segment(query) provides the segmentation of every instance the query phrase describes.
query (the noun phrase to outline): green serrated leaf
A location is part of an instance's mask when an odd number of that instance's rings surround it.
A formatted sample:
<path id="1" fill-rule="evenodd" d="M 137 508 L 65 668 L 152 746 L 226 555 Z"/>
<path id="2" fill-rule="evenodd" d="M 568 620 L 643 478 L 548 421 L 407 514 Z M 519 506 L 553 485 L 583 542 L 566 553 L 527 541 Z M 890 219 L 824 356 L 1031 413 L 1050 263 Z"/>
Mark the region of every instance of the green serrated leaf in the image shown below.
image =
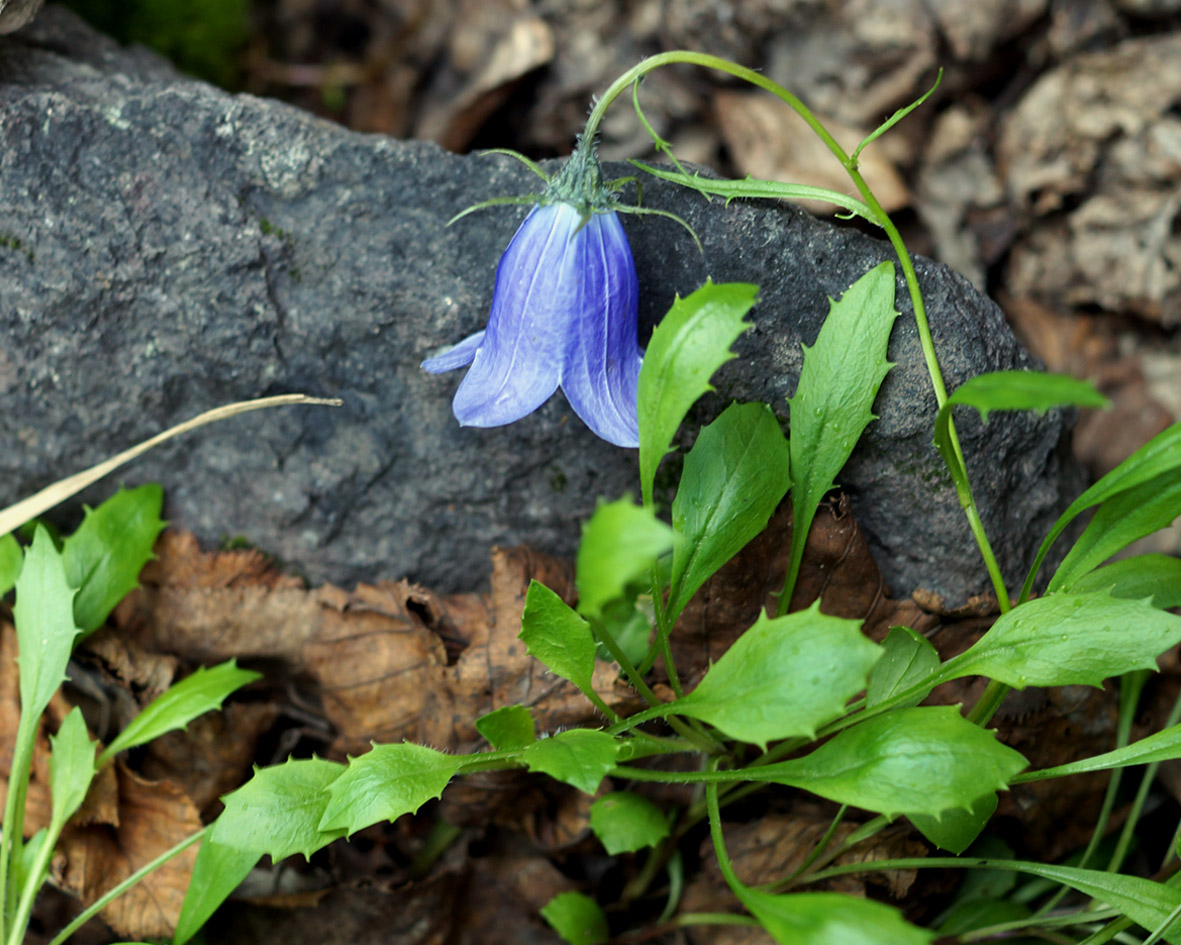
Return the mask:
<path id="1" fill-rule="evenodd" d="M 904 920 L 898 910 L 872 900 L 835 893 L 808 893 L 772 894 L 745 887 L 737 891 L 743 904 L 775 940 L 783 945 L 911 945 L 926 945 L 934 939 L 934 933 L 911 925 Z"/>
<path id="2" fill-rule="evenodd" d="M 1161 554 L 1146 554 L 1124 559 L 1099 568 L 1074 581 L 1071 586 L 1071 590 L 1078 593 L 1108 590 L 1114 597 L 1132 599 L 1150 599 L 1154 608 L 1169 609 L 1181 606 L 1181 559 Z"/>
<path id="3" fill-rule="evenodd" d="M 10 533 L 0 537 L 0 595 L 5 594 L 14 587 L 23 562 L 23 554 L 21 548 L 14 535 Z"/>
<path id="4" fill-rule="evenodd" d="M 90 738 L 80 708 L 74 707 L 66 717 L 55 736 L 51 736 L 50 781 L 52 804 L 52 821 L 56 835 L 81 805 L 85 798 L 96 770 L 96 745 Z"/>
<path id="5" fill-rule="evenodd" d="M 647 798 L 631 792 L 612 792 L 599 798 L 592 804 L 590 814 L 590 827 L 610 855 L 633 852 L 648 847 L 654 847 L 670 833 L 670 823 L 659 807 Z"/>
<path id="6" fill-rule="evenodd" d="M 350 834 L 383 820 L 393 821 L 402 815 L 415 812 L 427 801 L 438 797 L 467 757 L 447 754 L 416 743 L 376 745 L 366 754 L 350 759 L 347 770 L 327 788 L 331 796 L 320 822 L 320 829 Z"/>
<path id="7" fill-rule="evenodd" d="M 868 677 L 866 699 L 866 708 L 873 708 L 921 681 L 930 678 L 932 689 L 936 682 L 935 674 L 941 663 L 938 653 L 928 641 L 909 627 L 893 626 L 882 644 L 883 656 L 872 668 Z M 904 705 L 916 705 L 925 699 L 930 689 L 918 693 Z"/>
<path id="8" fill-rule="evenodd" d="M 989 793 L 975 800 L 969 809 L 954 808 L 943 811 L 939 817 L 914 813 L 907 819 L 935 846 L 958 855 L 963 853 L 977 838 L 996 811 L 998 800 L 996 793 Z M 1019 775 L 1010 782 L 1021 780 Z"/>
<path id="9" fill-rule="evenodd" d="M 213 668 L 201 667 L 185 679 L 171 687 L 146 706 L 103 751 L 99 759 L 100 767 L 122 751 L 149 742 L 169 731 L 184 728 L 197 717 L 220 707 L 225 698 L 240 687 L 260 678 L 261 674 L 255 671 L 238 668 L 234 659 Z"/>
<path id="10" fill-rule="evenodd" d="M 509 705 L 497 709 L 476 720 L 475 727 L 494 749 L 503 750 L 512 750 L 526 747 L 536 741 L 536 729 L 534 720 L 528 708 L 522 705 Z"/>
<path id="11" fill-rule="evenodd" d="M 749 769 L 750 780 L 769 781 L 805 789 L 830 800 L 892 816 L 899 814 L 938 816 L 953 808 L 969 809 L 979 797 L 1004 788 L 1028 763 L 1019 753 L 997 741 L 993 733 L 965 720 L 955 706 L 900 708 L 846 729 L 805 757 Z"/>
<path id="12" fill-rule="evenodd" d="M 1022 590 L 1022 599 L 1028 597 L 1043 560 L 1054 542 L 1080 513 L 1120 493 L 1164 474 L 1181 468 L 1181 423 L 1177 423 L 1163 431 L 1091 486 L 1063 512 L 1043 541 L 1028 574 Z"/>
<path id="13" fill-rule="evenodd" d="M 656 470 L 690 408 L 702 395 L 711 390 L 710 379 L 719 367 L 734 356 L 729 347 L 750 325 L 743 319 L 755 302 L 758 286 L 740 283 L 713 284 L 708 278 L 704 285 L 684 299 L 678 298 L 653 333 L 645 354 L 638 381 L 638 414 L 640 438 L 640 475 L 644 505 L 651 506 Z"/>
<path id="14" fill-rule="evenodd" d="M 587 794 L 595 794 L 602 780 L 616 763 L 620 744 L 614 737 L 602 731 L 586 729 L 572 729 L 537 741 L 520 752 L 518 760 L 531 771 L 544 774 L 575 787 Z"/>
<path id="15" fill-rule="evenodd" d="M 1170 471 L 1138 485 L 1125 490 L 1103 502 L 1050 581 L 1049 592 L 1072 588 L 1075 583 L 1129 544 L 1171 524 L 1181 513 L 1181 473 Z"/>
<path id="16" fill-rule="evenodd" d="M 38 524 L 32 543 L 25 552 L 23 565 L 16 586 L 16 600 L 13 610 L 19 649 L 19 672 L 22 712 L 21 725 L 34 725 L 63 681 L 75 638 L 79 631 L 74 621 L 73 600 L 75 592 L 68 583 L 62 559 L 47 531 Z"/>
<path id="17" fill-rule="evenodd" d="M 87 508 L 85 518 L 75 533 L 65 539 L 62 550 L 69 584 L 79 590 L 74 602 L 75 619 L 84 636 L 103 624 L 111 611 L 138 583 L 138 576 L 145 563 L 152 558 L 152 548 L 165 523 L 160 519 L 163 497 L 161 486 L 154 484 L 146 484 L 134 489 L 120 491 L 94 509 Z"/>
<path id="18" fill-rule="evenodd" d="M 763 529 L 790 486 L 790 449 L 774 414 L 766 404 L 732 404 L 714 422 L 703 428 L 686 458 L 680 485 L 672 506 L 672 527 L 682 538 L 674 551 L 668 605 L 668 622 L 672 624 L 699 587 Z"/>
<path id="19" fill-rule="evenodd" d="M 531 580 L 526 597 L 519 637 L 526 645 L 527 652 L 542 663 L 551 672 L 570 681 L 584 692 L 591 691 L 595 659 L 596 644 L 589 624 L 572 609 L 553 591 L 535 580 Z"/>
<path id="20" fill-rule="evenodd" d="M 1139 669 L 1156 669 L 1156 657 L 1181 639 L 1181 618 L 1157 609 L 1146 602 L 1115 598 L 1106 592 L 1060 593 L 1026 602 L 1001 616 L 990 630 L 967 651 L 944 665 L 941 681 L 977 674 L 1020 688 L 1026 686 L 1101 685 L 1104 679 Z"/>
<path id="21" fill-rule="evenodd" d="M 347 832 L 342 828 L 320 826 L 330 799 L 327 789 L 348 770 L 341 764 L 318 758 L 290 760 L 286 763 L 256 770 L 252 779 L 240 788 L 222 798 L 225 808 L 214 823 L 210 837 L 216 844 L 260 856 L 269 855 L 276 861 L 296 853 L 302 853 L 306 857 Z"/>
<path id="22" fill-rule="evenodd" d="M 835 480 L 851 454 L 865 428 L 876 417 L 871 410 L 881 384 L 892 365 L 886 359 L 889 338 L 898 312 L 894 309 L 895 273 L 893 262 L 884 262 L 862 276 L 837 300 L 831 301 L 830 311 L 812 348 L 804 347 L 804 360 L 795 395 L 790 398 L 790 448 L 794 516 L 787 584 L 792 588 L 801 562 L 806 538 L 822 497 L 835 486 Z M 780 601 L 780 614 L 787 610 L 790 593 Z"/>
<path id="23" fill-rule="evenodd" d="M 259 861 L 261 854 L 255 851 L 223 846 L 207 835 L 201 843 L 171 945 L 183 945 L 198 933 L 220 905 L 233 893 Z"/>
<path id="24" fill-rule="evenodd" d="M 600 945 L 608 940 L 610 933 L 605 913 L 594 900 L 582 893 L 571 891 L 554 896 L 540 911 L 543 918 L 569 945 Z"/>
<path id="25" fill-rule="evenodd" d="M 584 524 L 576 565 L 576 583 L 579 594 L 579 612 L 588 617 L 597 617 L 608 603 L 623 596 L 629 585 L 646 576 L 658 556 L 673 547 L 674 531 L 657 518 L 653 509 L 634 505 L 629 497 L 614 502 L 600 503 L 589 521 Z"/>
<path id="26" fill-rule="evenodd" d="M 694 691 L 670 706 L 671 711 L 707 722 L 733 738 L 763 746 L 769 741 L 803 735 L 813 737 L 818 727 L 842 714 L 849 699 L 864 688 L 868 671 L 881 655 L 881 648 L 860 634 L 860 622 L 821 614 L 818 600 L 807 610 L 770 620 L 764 614 L 712 665 Z"/>

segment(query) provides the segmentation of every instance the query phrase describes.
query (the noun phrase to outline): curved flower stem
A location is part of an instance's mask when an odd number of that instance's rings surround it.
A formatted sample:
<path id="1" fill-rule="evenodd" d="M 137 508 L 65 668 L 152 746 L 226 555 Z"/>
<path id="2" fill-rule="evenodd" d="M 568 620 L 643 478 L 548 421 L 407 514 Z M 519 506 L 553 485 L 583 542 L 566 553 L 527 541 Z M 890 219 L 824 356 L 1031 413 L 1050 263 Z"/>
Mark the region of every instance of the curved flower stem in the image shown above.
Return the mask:
<path id="1" fill-rule="evenodd" d="M 897 255 L 908 288 L 921 345 L 938 406 L 943 407 L 948 395 L 938 361 L 922 295 L 912 260 L 897 228 L 872 192 L 858 169 L 860 150 L 904 114 L 905 110 L 888 120 L 883 127 L 866 138 L 852 155 L 848 154 L 802 101 L 788 90 L 757 72 L 715 56 L 687 51 L 671 51 L 647 58 L 615 80 L 592 109 L 579 144 L 580 150 L 593 148 L 595 135 L 608 107 L 635 82 L 654 69 L 673 64 L 689 64 L 722 71 L 772 93 L 792 108 L 810 127 L 845 169 L 877 223 L 881 226 Z M 949 464 L 951 473 L 959 488 L 969 525 L 984 560 L 1002 613 L 1007 612 L 1011 606 L 1004 580 L 967 484 L 966 464 L 954 423 L 949 422 L 949 439 L 954 462 Z"/>

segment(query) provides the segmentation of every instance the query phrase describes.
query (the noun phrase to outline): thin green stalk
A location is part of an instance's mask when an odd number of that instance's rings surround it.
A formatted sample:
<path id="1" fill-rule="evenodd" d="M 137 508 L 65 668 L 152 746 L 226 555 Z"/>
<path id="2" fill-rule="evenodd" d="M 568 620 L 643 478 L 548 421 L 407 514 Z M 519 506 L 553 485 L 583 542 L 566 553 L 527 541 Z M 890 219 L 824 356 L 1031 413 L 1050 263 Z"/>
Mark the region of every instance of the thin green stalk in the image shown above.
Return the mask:
<path id="1" fill-rule="evenodd" d="M 0 840 L 0 942 L 7 941 L 9 915 L 17 906 L 16 876 L 15 861 L 19 855 L 22 842 L 25 800 L 35 737 L 35 725 L 27 725 L 23 713 L 18 728 L 10 772 Z"/>
<path id="2" fill-rule="evenodd" d="M 47 874 L 52 856 L 64 825 L 51 823 L 27 877 L 10 929 L 12 939 L 9 945 L 20 945 L 30 920 L 33 904 Z"/>
<path id="3" fill-rule="evenodd" d="M 623 717 L 616 712 L 592 689 L 582 691 L 587 698 L 603 716 L 615 725 L 623 721 Z"/>
<path id="4" fill-rule="evenodd" d="M 908 250 L 897 228 L 882 207 L 855 166 L 847 158 L 843 162 L 851 179 L 882 228 L 894 249 L 904 274 L 924 356 L 939 408 L 943 407 L 948 397 L 916 273 Z M 968 492 L 969 502 L 965 509 L 969 525 L 986 565 L 1002 614 L 1012 608 L 1004 580 L 969 488 Z M 961 478 L 967 484 L 966 463 L 953 419 L 949 419 L 948 429 L 949 439 L 959 469 L 951 469 L 953 479 Z"/>
<path id="5" fill-rule="evenodd" d="M 1008 933 L 1024 931 L 1032 927 L 1041 928 L 1069 927 L 1082 925 L 1119 916 L 1118 910 L 1108 908 L 1089 910 L 1077 910 L 1053 916 L 1038 917 L 1035 922 L 1033 917 L 999 923 L 970 931 L 962 934 L 959 939 L 964 943 L 980 941 L 1003 940 L 1009 937 Z"/>
<path id="6" fill-rule="evenodd" d="M 609 772 L 611 776 L 633 780 L 672 783 L 704 783 L 709 784 L 741 782 L 748 779 L 742 770 L 674 772 L 631 767 L 619 765 L 612 768 Z"/>
<path id="7" fill-rule="evenodd" d="M 213 828 L 211 823 L 185 839 L 138 870 L 106 893 L 85 909 L 52 940 L 48 945 L 63 945 L 69 937 L 110 903 L 155 870 L 190 846 L 202 839 Z"/>
<path id="8" fill-rule="evenodd" d="M 1104 945 L 1122 932 L 1133 926 L 1134 922 L 1126 917 L 1121 916 L 1113 919 L 1104 926 L 1080 942 L 1079 945 Z"/>
<path id="9" fill-rule="evenodd" d="M 742 884 L 735 872 L 726 850 L 721 824 L 717 788 L 715 782 L 706 786 L 706 796 L 711 837 L 714 847 L 720 870 L 727 883 L 736 893 L 742 888 Z"/>
<path id="10" fill-rule="evenodd" d="M 938 406 L 942 407 L 948 397 L 913 262 L 898 230 L 858 170 L 859 150 L 876 136 L 870 135 L 852 155 L 848 154 L 802 101 L 787 89 L 754 71 L 717 57 L 688 51 L 671 51 L 647 58 L 619 77 L 596 103 L 587 121 L 579 148 L 590 149 L 605 112 L 614 100 L 642 77 L 657 68 L 673 64 L 689 64 L 722 71 L 772 93 L 791 107 L 809 126 L 841 164 L 895 250 L 907 284 L 921 345 Z M 965 511 L 973 534 L 988 570 L 1002 613 L 1010 609 L 1009 596 L 998 564 L 969 491 L 969 501 Z M 962 449 L 953 420 L 949 425 L 949 439 L 958 468 L 951 470 L 953 478 L 967 480 L 967 471 Z M 888 121 L 887 126 L 905 114 L 905 110 Z"/>
<path id="11" fill-rule="evenodd" d="M 595 621 L 596 638 L 601 641 L 622 669 L 632 685 L 649 704 L 653 708 L 665 705 L 638 672 L 611 633 L 607 631 L 600 621 Z M 707 734 L 693 728 L 680 719 L 670 716 L 665 720 L 678 734 L 692 742 L 707 753 L 716 753 L 721 747 L 721 743 Z"/>
<path id="12" fill-rule="evenodd" d="M 424 878 L 438 861 L 463 833 L 463 828 L 439 819 L 434 822 L 424 844 L 416 854 L 408 868 L 407 875 L 412 882 Z"/>
<path id="13" fill-rule="evenodd" d="M 676 668 L 671 648 L 671 626 L 669 625 L 668 614 L 663 597 L 663 583 L 660 579 L 658 567 L 654 566 L 650 571 L 650 581 L 654 613 L 656 622 L 657 642 L 665 665 L 670 687 L 678 699 L 682 697 L 683 691 Z"/>
<path id="14" fill-rule="evenodd" d="M 987 725 L 1012 687 L 996 680 L 989 680 L 983 692 L 966 716 L 969 721 L 981 726 Z"/>
<path id="15" fill-rule="evenodd" d="M 1123 676 L 1120 688 L 1120 703 L 1116 739 L 1113 747 L 1117 749 L 1126 746 L 1130 740 L 1132 724 L 1140 695 L 1148 675 L 1148 671 L 1139 671 Z M 1100 842 L 1115 805 L 1117 793 L 1122 782 L 1123 768 L 1115 768 L 1111 773 L 1097 820 L 1087 845 L 1076 865 L 1080 868 L 1087 867 Z M 1052 911 L 1068 893 L 1068 887 L 1063 887 L 1035 912 L 1035 916 L 1042 916 Z"/>
<path id="16" fill-rule="evenodd" d="M 843 804 L 836 813 L 826 831 L 798 868 L 794 871 L 784 880 L 783 884 L 789 884 L 813 866 L 826 851 L 843 819 L 848 806 Z"/>
<path id="17" fill-rule="evenodd" d="M 1145 766 L 1138 789 L 1110 860 L 1106 868 L 1108 872 L 1118 872 L 1131 846 L 1136 828 L 1150 789 L 1160 767 L 1160 762 L 1154 762 Z M 1168 728 L 1178 723 L 1181 718 L 1181 694 L 1175 700 L 1164 727 Z"/>
<path id="18" fill-rule="evenodd" d="M 625 904 L 630 903 L 644 894 L 660 870 L 664 866 L 675 847 L 672 833 L 659 842 L 656 847 L 650 849 L 643 865 L 640 870 L 625 886 L 620 896 L 620 901 Z"/>
<path id="19" fill-rule="evenodd" d="M 676 927 L 683 927 L 695 925 L 731 925 L 738 926 L 759 927 L 760 923 L 752 917 L 725 913 L 683 913 L 671 920 L 670 924 Z"/>

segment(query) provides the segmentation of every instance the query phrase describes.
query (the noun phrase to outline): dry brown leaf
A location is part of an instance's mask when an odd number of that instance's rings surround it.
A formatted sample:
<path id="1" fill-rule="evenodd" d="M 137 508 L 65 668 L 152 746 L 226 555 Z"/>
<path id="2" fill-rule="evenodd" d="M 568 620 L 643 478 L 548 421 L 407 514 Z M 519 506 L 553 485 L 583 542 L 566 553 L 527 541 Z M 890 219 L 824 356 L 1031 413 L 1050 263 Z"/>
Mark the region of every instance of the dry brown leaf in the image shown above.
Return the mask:
<path id="1" fill-rule="evenodd" d="M 1175 113 L 1181 96 L 1181 35 L 1174 33 L 1126 40 L 1110 48 L 1080 54 L 1042 75 L 1003 119 L 997 157 L 1010 196 L 1028 218 L 1029 230 L 1012 248 L 1007 279 L 1014 296 L 1136 314 L 1169 325 L 1181 319 L 1181 243 L 1176 222 L 1181 215 L 1181 169 L 1176 144 L 1180 123 Z"/>
<path id="2" fill-rule="evenodd" d="M 531 579 L 537 579 L 569 602 L 574 592 L 570 566 L 525 548 L 493 549 L 493 570 L 489 609 L 491 621 L 469 626 L 468 646 L 450 672 L 450 685 L 455 701 L 455 728 L 458 739 L 468 742 L 480 738 L 473 725 L 477 718 L 503 706 L 521 704 L 530 708 L 541 732 L 585 724 L 598 725 L 602 721 L 585 697 L 569 682 L 551 674 L 529 654 L 518 638 L 526 593 Z M 634 692 L 621 678 L 617 665 L 598 661 L 591 684 L 607 704 L 622 712 L 635 710 L 639 703 Z"/>
<path id="3" fill-rule="evenodd" d="M 146 781 L 117 760 L 115 764 L 119 797 L 117 822 L 66 826 L 53 861 L 53 875 L 58 884 L 89 904 L 149 862 L 203 827 L 197 809 L 180 786 L 166 781 Z M 119 935 L 131 939 L 168 938 L 173 934 L 197 853 L 196 845 L 177 855 L 106 907 L 100 915 Z"/>
<path id="4" fill-rule="evenodd" d="M 439 70 L 421 102 L 422 110 L 413 137 L 434 141 L 451 150 L 464 151 L 487 120 L 503 103 L 516 83 L 524 76 L 550 62 L 554 54 L 554 34 L 545 21 L 522 10 L 521 5 L 510 0 L 464 0 L 448 42 L 450 57 L 445 68 Z"/>
<path id="5" fill-rule="evenodd" d="M 570 567 L 524 549 L 494 550 L 491 594 L 442 597 L 409 582 L 361 585 L 351 592 L 329 585 L 308 591 L 293 579 L 276 577 L 256 552 L 201 553 L 192 537 L 166 533 L 153 564 L 115 615 L 119 630 L 147 649 L 206 663 L 229 659 L 276 658 L 320 685 L 324 713 L 338 731 L 332 754 L 363 751 L 372 739 L 389 742 L 407 739 L 444 748 L 467 746 L 479 740 L 473 721 L 495 708 L 516 703 L 530 706 L 541 730 L 597 722 L 595 711 L 573 685 L 549 674 L 527 652 L 518 638 L 525 595 L 533 577 L 570 599 L 573 592 Z M 600 662 L 593 683 L 609 705 L 636 705 L 636 698 L 612 664 Z"/>
<path id="6" fill-rule="evenodd" d="M 452 705 L 445 678 L 446 652 L 441 638 L 426 626 L 420 613 L 424 609 L 437 620 L 442 611 L 432 594 L 406 582 L 374 586 L 359 585 L 351 595 L 327 586 L 314 595 L 320 600 L 318 632 L 303 646 L 299 662 L 320 684 L 325 712 L 337 729 L 337 749 L 356 753 L 365 749 L 370 739 L 383 742 L 410 741 L 454 748 Z M 420 610 L 409 609 L 413 602 Z"/>
<path id="7" fill-rule="evenodd" d="M 158 781 L 167 780 L 181 785 L 202 815 L 213 815 L 220 809 L 219 798 L 242 784 L 251 770 L 260 736 L 274 723 L 278 709 L 272 702 L 230 702 L 217 712 L 209 712 L 190 722 L 184 730 L 169 732 L 152 741 L 140 751 L 138 770 L 143 777 Z"/>

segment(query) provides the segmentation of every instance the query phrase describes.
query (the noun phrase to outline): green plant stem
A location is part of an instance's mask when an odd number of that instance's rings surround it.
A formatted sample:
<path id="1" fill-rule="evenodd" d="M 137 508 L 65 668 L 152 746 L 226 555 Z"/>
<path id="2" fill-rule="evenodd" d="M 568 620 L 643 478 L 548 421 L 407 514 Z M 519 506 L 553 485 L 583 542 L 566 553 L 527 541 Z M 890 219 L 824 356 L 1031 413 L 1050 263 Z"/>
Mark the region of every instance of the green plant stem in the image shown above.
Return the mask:
<path id="1" fill-rule="evenodd" d="M 921 291 L 911 257 L 897 228 L 872 192 L 858 169 L 860 150 L 880 132 L 872 133 L 852 155 L 848 154 L 802 101 L 787 89 L 757 72 L 715 56 L 687 51 L 671 51 L 647 58 L 617 78 L 593 107 L 578 147 L 589 150 L 593 148 L 595 136 L 608 107 L 643 76 L 657 68 L 673 64 L 687 64 L 714 69 L 732 75 L 773 94 L 794 110 L 809 126 L 841 164 L 895 250 L 907 284 L 921 345 L 938 406 L 943 407 L 948 395 L 936 353 Z M 1006 585 L 968 488 L 965 510 L 971 529 L 986 565 L 1002 614 L 1011 608 Z M 949 442 L 956 461 L 951 473 L 962 495 L 967 485 L 966 463 L 953 420 L 949 420 Z M 896 116 L 885 123 L 887 128 L 901 116 Z M 784 596 L 791 600 L 786 584 Z"/>
<path id="2" fill-rule="evenodd" d="M 672 783 L 704 783 L 709 784 L 741 782 L 749 779 L 742 770 L 677 772 L 661 771 L 623 766 L 615 766 L 610 771 L 611 776 L 633 780 Z"/>
<path id="3" fill-rule="evenodd" d="M 22 714 L 17 734 L 7 787 L 7 794 L 0 837 L 0 942 L 7 942 L 9 915 L 17 906 L 15 862 L 20 853 L 23 831 L 25 801 L 35 735 L 35 725 L 25 724 L 26 715 Z"/>
<path id="4" fill-rule="evenodd" d="M 623 717 L 616 712 L 592 689 L 582 690 L 583 694 L 595 707 L 606 718 L 613 724 L 618 724 L 623 721 Z"/>
<path id="5" fill-rule="evenodd" d="M 406 873 L 412 882 L 421 879 L 427 875 L 438 860 L 454 843 L 463 834 L 463 828 L 439 819 L 434 822 L 422 847 L 415 855 Z"/>
<path id="6" fill-rule="evenodd" d="M 678 700 L 684 694 L 675 665 L 671 648 L 671 628 L 663 596 L 663 586 L 657 566 L 653 566 L 650 572 L 651 593 L 656 624 L 657 639 L 660 653 L 665 665 L 670 687 Z"/>
<path id="7" fill-rule="evenodd" d="M 847 809 L 847 805 L 842 804 L 837 813 L 833 818 L 825 833 L 797 869 L 785 879 L 784 883 L 789 884 L 815 864 L 828 848 L 842 820 Z"/>
<path id="8" fill-rule="evenodd" d="M 84 910 L 51 941 L 48 945 L 63 945 L 69 937 L 110 903 L 162 865 L 204 837 L 213 828 L 211 823 L 185 839 L 138 870 L 102 896 Z"/>
<path id="9" fill-rule="evenodd" d="M 714 782 L 706 786 L 706 797 L 711 837 L 714 847 L 720 870 L 727 883 L 736 894 L 742 888 L 742 884 L 735 872 L 725 847 L 724 838 L 721 825 L 717 786 Z"/>
<path id="10" fill-rule="evenodd" d="M 1019 932 L 1034 927 L 1039 928 L 1070 927 L 1094 921 L 1102 921 L 1121 915 L 1116 909 L 1106 908 L 1093 910 L 1077 911 L 1051 916 L 1030 917 L 987 926 L 960 934 L 959 941 L 964 943 L 980 941 L 1003 940 L 1010 937 L 1008 933 Z M 1089 937 L 1086 942 L 1092 942 Z"/>
<path id="11" fill-rule="evenodd" d="M 999 707 L 1010 690 L 1010 686 L 996 680 L 989 680 L 983 693 L 967 714 L 967 720 L 981 726 L 987 725 Z"/>
<path id="12" fill-rule="evenodd" d="M 761 924 L 753 917 L 724 913 L 684 913 L 671 920 L 671 924 L 677 927 L 682 927 L 694 925 L 727 925 L 757 927 Z"/>
<path id="13" fill-rule="evenodd" d="M 660 870 L 665 864 L 675 846 L 673 842 L 673 835 L 669 834 L 656 847 L 650 850 L 641 869 L 626 885 L 620 897 L 622 903 L 627 904 L 642 896 Z"/>
<path id="14" fill-rule="evenodd" d="M 594 625 L 596 638 L 601 641 L 624 672 L 633 686 L 653 709 L 665 705 L 638 672 L 611 633 L 603 626 L 602 622 L 595 620 Z M 677 717 L 669 717 L 665 720 L 678 734 L 696 745 L 702 750 L 711 754 L 716 753 L 721 747 L 721 743 L 707 734 L 693 728 Z"/>
<path id="15" fill-rule="evenodd" d="M 51 821 L 20 895 L 20 900 L 12 920 L 10 929 L 11 937 L 10 945 L 20 945 L 28 925 L 35 898 L 40 889 L 47 874 L 54 850 L 64 825 Z"/>
<path id="16" fill-rule="evenodd" d="M 1134 833 L 1150 788 L 1155 779 L 1160 766 L 1159 761 L 1145 765 L 1136 794 L 1110 860 L 1106 868 L 1108 872 L 1119 872 L 1134 839 Z M 1176 724 L 1181 717 L 1181 694 L 1175 700 L 1168 717 L 1163 727 L 1168 728 Z"/>

